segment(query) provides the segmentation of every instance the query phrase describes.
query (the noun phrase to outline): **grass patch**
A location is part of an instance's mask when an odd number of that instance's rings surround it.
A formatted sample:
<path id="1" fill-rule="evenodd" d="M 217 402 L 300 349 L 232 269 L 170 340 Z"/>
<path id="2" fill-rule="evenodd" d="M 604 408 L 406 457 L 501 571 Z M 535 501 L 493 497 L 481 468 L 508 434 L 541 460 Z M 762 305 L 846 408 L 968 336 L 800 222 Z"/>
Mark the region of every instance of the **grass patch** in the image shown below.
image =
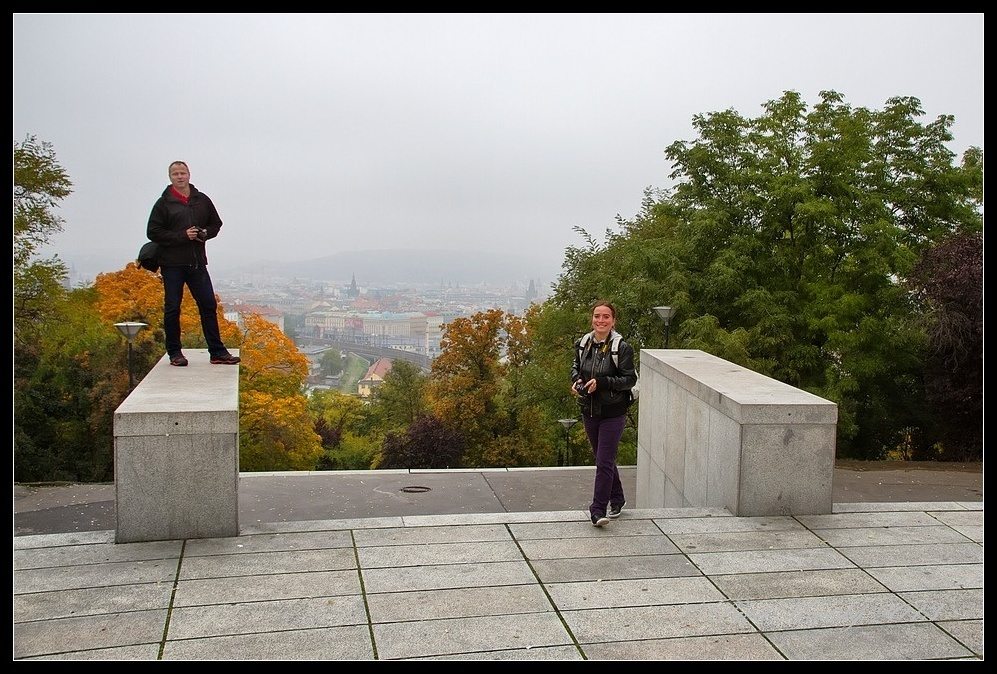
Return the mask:
<path id="1" fill-rule="evenodd" d="M 339 383 L 339 391 L 343 393 L 356 395 L 358 393 L 357 388 L 358 383 L 366 373 L 372 362 L 350 351 L 347 355 L 343 371 Z"/>

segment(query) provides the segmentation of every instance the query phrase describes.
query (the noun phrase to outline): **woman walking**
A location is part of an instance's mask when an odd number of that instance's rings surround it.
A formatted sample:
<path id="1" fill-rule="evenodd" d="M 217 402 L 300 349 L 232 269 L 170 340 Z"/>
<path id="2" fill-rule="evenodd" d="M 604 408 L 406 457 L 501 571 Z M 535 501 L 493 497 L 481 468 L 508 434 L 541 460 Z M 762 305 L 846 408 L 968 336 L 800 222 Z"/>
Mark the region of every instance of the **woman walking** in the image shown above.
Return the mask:
<path id="1" fill-rule="evenodd" d="M 626 421 L 626 414 L 632 402 L 631 391 L 637 381 L 633 348 L 614 330 L 616 322 L 616 309 L 610 302 L 600 300 L 593 305 L 591 316 L 591 331 L 575 342 L 575 355 L 571 373 L 572 391 L 580 404 L 585 429 L 596 460 L 596 471 L 592 502 L 589 508 L 592 524 L 600 528 L 619 516 L 626 502 L 616 462 L 618 448 Z"/>

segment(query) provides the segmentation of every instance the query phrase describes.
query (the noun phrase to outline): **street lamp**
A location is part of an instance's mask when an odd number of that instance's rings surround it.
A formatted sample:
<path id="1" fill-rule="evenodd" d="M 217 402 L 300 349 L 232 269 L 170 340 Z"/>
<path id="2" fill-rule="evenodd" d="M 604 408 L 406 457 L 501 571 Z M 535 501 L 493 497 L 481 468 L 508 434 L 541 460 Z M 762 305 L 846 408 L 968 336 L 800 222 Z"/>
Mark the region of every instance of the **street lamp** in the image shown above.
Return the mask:
<path id="1" fill-rule="evenodd" d="M 564 463 L 559 463 L 559 465 L 567 465 L 570 456 L 569 433 L 570 428 L 578 421 L 576 418 L 563 418 L 558 420 L 563 427 L 565 432 L 565 448 Z"/>
<path id="2" fill-rule="evenodd" d="M 667 306 L 654 307 L 654 310 L 663 321 L 665 326 L 665 333 L 664 348 L 668 348 L 670 324 L 672 318 L 675 313 L 675 308 Z"/>
<path id="3" fill-rule="evenodd" d="M 126 338 L 128 345 L 128 361 L 129 383 L 129 392 L 134 388 L 133 362 L 132 349 L 132 343 L 138 332 L 148 326 L 146 323 L 138 322 L 123 322 L 114 324 L 120 333 Z"/>

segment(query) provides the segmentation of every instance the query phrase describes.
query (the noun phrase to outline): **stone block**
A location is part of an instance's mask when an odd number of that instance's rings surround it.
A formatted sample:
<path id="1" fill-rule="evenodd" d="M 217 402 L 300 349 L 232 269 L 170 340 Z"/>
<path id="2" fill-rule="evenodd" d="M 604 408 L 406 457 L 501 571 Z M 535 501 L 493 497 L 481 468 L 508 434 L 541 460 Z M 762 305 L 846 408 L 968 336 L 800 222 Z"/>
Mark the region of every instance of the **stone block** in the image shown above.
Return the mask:
<path id="1" fill-rule="evenodd" d="M 114 414 L 114 440 L 116 536 L 117 543 L 232 536 L 239 535 L 238 516 L 239 450 L 238 435 L 238 367 L 211 366 L 207 349 L 187 350 L 189 367 L 171 367 L 165 355 L 118 408 Z"/>

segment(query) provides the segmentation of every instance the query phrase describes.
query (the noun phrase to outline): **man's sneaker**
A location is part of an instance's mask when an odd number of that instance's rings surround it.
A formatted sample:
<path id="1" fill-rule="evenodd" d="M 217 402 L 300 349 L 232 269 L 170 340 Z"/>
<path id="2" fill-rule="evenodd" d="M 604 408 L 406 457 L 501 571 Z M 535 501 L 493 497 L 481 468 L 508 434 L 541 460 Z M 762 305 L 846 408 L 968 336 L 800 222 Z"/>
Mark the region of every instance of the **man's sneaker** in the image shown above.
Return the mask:
<path id="1" fill-rule="evenodd" d="M 612 505 L 611 503 L 607 516 L 611 519 L 615 519 L 619 517 L 623 508 L 626 504 L 626 501 L 625 501 L 618 505 Z"/>
<path id="2" fill-rule="evenodd" d="M 170 364 L 173 366 L 188 366 L 188 360 L 181 354 L 177 354 L 170 357 Z"/>
<path id="3" fill-rule="evenodd" d="M 238 364 L 242 360 L 238 357 L 229 354 L 226 354 L 218 356 L 213 356 L 209 359 L 211 364 Z"/>
<path id="4" fill-rule="evenodd" d="M 592 513 L 591 518 L 592 525 L 598 527 L 602 527 L 609 523 L 610 519 L 604 515 L 600 516 L 593 514 Z"/>

